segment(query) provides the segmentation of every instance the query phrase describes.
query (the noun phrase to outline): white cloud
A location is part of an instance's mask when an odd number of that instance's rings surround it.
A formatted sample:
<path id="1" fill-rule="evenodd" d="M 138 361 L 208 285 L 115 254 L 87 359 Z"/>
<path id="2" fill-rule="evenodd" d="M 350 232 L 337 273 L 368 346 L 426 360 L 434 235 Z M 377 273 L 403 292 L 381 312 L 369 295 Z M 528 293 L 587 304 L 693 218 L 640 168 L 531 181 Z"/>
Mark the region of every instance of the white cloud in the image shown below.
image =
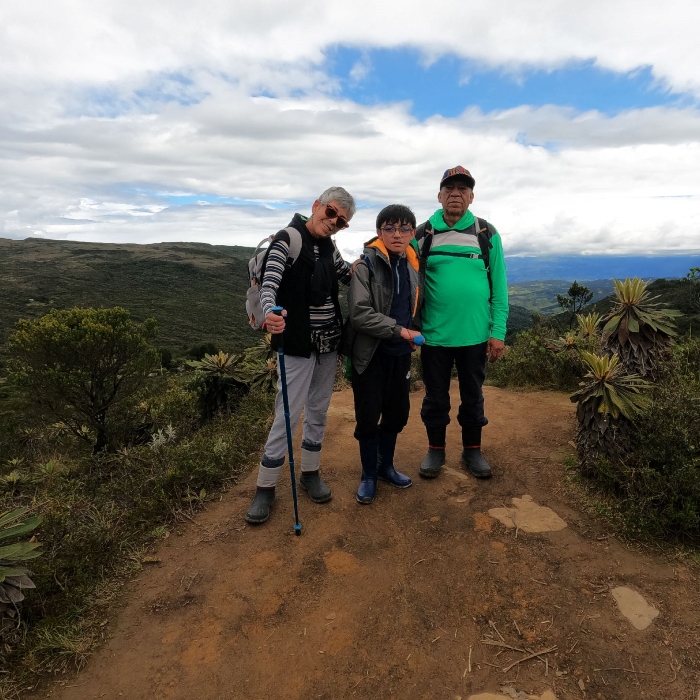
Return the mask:
<path id="1" fill-rule="evenodd" d="M 181 1 L 29 0 L 4 4 L 0 18 L 0 235 L 139 242 L 187 240 L 250 245 L 286 223 L 293 209 L 308 213 L 312 200 L 331 183 L 346 186 L 362 205 L 349 232 L 337 235 L 338 246 L 352 253 L 373 230 L 373 218 L 382 205 L 396 201 L 411 204 L 420 220 L 433 212 L 441 170 L 462 162 L 477 176 L 475 212 L 490 218 L 501 231 L 509 254 L 700 250 L 700 114 L 696 108 L 653 108 L 626 112 L 613 117 L 555 107 L 521 108 L 485 114 L 472 107 L 456 118 L 433 117 L 421 123 L 410 115 L 408 104 L 361 106 L 339 97 L 335 78 L 323 72 L 323 51 L 340 42 L 365 49 L 409 44 L 424 52 L 427 61 L 447 51 L 516 73 L 532 66 L 550 69 L 583 59 L 620 72 L 651 66 L 654 76 L 667 87 L 700 95 L 696 28 L 700 10 L 686 2 L 547 2 L 495 0 L 440 10 L 416 0 L 346 4 L 313 0 L 300 4 L 269 1 L 247 5 L 211 0 L 205 8 Z M 351 71 L 360 81 L 371 68 L 365 57 Z M 192 203 L 180 207 L 174 195 L 190 193 Z M 219 203 L 217 196 L 241 205 Z"/>

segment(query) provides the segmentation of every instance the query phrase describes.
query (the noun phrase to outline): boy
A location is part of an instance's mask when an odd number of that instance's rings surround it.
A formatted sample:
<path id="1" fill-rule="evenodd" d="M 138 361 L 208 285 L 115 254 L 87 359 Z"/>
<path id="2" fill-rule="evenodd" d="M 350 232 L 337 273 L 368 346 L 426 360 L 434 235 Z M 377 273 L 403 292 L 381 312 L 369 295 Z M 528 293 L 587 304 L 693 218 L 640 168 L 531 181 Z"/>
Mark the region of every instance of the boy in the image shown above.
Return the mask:
<path id="1" fill-rule="evenodd" d="M 414 236 L 416 221 L 413 212 L 403 205 L 390 205 L 380 212 L 376 221 L 377 236 L 366 244 L 363 260 L 357 266 L 351 280 L 348 299 L 350 327 L 349 354 L 352 364 L 352 376 L 356 421 L 355 438 L 359 441 L 362 475 L 356 498 L 360 504 L 370 504 L 375 496 L 378 477 L 399 488 L 408 488 L 412 483 L 411 479 L 394 468 L 393 460 L 397 436 L 408 422 L 411 355 L 415 347 L 412 339 L 420 333 L 411 329 L 419 304 L 419 288 L 418 257 L 410 243 Z"/>

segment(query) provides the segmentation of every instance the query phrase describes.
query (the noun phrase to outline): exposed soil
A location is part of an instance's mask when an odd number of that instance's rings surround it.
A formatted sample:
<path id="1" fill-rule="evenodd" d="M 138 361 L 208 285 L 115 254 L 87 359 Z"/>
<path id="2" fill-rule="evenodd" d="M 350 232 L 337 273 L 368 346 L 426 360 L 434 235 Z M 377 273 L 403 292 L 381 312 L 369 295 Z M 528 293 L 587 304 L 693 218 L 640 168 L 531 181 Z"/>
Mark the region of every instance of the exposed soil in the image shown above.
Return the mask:
<path id="1" fill-rule="evenodd" d="M 491 481 L 477 481 L 460 469 L 460 433 L 455 421 L 448 429 L 447 466 L 437 480 L 423 481 L 416 474 L 426 446 L 419 410 L 422 393 L 412 395 L 412 421 L 399 439 L 396 464 L 415 479 L 412 488 L 401 491 L 382 483 L 374 504 L 360 507 L 354 500 L 359 474 L 350 390 L 334 394 L 321 466 L 335 496 L 329 504 L 315 505 L 300 493 L 301 538 L 294 535 L 289 473 L 283 478 L 270 522 L 254 528 L 242 520 L 255 488 L 255 470 L 179 533 L 173 532 L 154 556 L 161 562 L 150 566 L 131 587 L 124 607 L 112 624 L 112 637 L 80 675 L 41 693 L 62 700 L 113 698 L 140 700 L 219 698 L 307 700 L 347 698 L 425 700 L 479 697 L 697 700 L 700 687 L 700 591 L 694 570 L 669 559 L 630 549 L 577 510 L 564 491 L 562 457 L 572 449 L 573 407 L 566 395 L 544 392 L 518 393 L 486 387 L 488 426 L 484 433 L 484 453 L 496 472 Z M 620 611 L 611 589 L 628 587 L 659 613 L 647 628 L 639 631 Z M 538 505 L 551 509 L 545 522 L 566 521 L 563 529 L 540 532 L 518 524 L 522 507 L 532 515 Z M 534 651 L 541 655 L 514 664 Z"/>

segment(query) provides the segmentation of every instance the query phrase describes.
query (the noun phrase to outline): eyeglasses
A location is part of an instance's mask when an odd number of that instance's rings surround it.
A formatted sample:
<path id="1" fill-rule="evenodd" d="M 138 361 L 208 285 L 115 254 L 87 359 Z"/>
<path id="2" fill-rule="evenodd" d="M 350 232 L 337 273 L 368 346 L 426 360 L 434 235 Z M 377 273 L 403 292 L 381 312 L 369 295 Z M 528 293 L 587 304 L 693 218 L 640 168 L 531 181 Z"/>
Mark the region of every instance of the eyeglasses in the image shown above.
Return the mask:
<path id="1" fill-rule="evenodd" d="M 413 228 L 409 226 L 398 227 L 390 226 L 385 227 L 381 227 L 380 230 L 390 236 L 394 236 L 397 233 L 399 233 L 401 237 L 409 237 L 413 235 Z"/>
<path id="2" fill-rule="evenodd" d="M 326 209 L 325 213 L 327 218 L 332 219 L 336 219 L 336 225 L 338 229 L 344 229 L 349 227 L 349 222 L 336 211 L 330 204 L 326 204 Z"/>

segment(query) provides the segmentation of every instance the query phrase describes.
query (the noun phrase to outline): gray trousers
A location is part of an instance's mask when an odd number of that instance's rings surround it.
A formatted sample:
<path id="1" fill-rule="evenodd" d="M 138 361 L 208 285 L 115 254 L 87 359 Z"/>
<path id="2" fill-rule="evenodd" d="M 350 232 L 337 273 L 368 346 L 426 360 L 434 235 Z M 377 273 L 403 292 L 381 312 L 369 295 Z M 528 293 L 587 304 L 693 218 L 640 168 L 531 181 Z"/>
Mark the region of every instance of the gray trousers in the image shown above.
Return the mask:
<path id="1" fill-rule="evenodd" d="M 295 432 L 303 409 L 304 417 L 302 438 L 301 471 L 315 471 L 319 469 L 321 444 L 323 440 L 327 418 L 327 413 L 333 390 L 337 364 L 337 351 L 318 356 L 314 354 L 309 358 L 285 355 L 285 363 L 291 432 Z M 275 418 L 266 443 L 260 466 L 257 485 L 270 488 L 276 484 L 287 453 L 287 439 L 280 371 L 278 367 L 277 393 L 275 403 Z"/>

